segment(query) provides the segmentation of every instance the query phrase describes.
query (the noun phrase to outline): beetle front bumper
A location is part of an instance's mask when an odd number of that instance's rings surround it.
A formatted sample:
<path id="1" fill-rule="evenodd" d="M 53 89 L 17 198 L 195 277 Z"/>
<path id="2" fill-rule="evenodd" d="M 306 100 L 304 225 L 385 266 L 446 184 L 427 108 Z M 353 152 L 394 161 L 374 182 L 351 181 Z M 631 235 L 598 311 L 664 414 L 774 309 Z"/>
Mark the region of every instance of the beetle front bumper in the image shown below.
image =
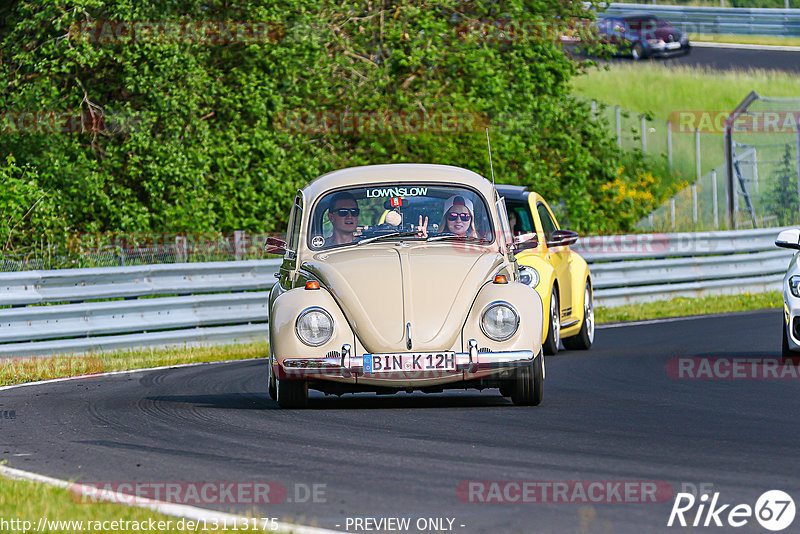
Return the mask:
<path id="1" fill-rule="evenodd" d="M 407 372 L 401 371 L 373 374 L 364 372 L 364 356 L 351 356 L 351 347 L 345 343 L 339 356 L 316 358 L 287 358 L 277 363 L 277 375 L 281 378 L 301 379 L 328 378 L 344 378 L 365 377 L 381 379 L 427 379 L 439 376 L 453 375 L 454 370 L 440 371 L 432 370 Z M 469 340 L 469 351 L 464 353 L 455 353 L 455 372 L 473 374 L 485 371 L 508 369 L 531 365 L 536 355 L 533 351 L 513 351 L 493 352 L 479 351 L 475 340 Z"/>

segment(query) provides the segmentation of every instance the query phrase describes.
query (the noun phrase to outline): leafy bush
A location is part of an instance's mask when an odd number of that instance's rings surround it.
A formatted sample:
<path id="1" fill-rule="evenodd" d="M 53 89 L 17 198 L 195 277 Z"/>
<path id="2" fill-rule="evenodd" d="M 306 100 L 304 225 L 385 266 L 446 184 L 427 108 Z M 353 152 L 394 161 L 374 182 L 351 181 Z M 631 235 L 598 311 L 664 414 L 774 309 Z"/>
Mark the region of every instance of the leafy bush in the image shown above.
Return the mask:
<path id="1" fill-rule="evenodd" d="M 25 223 L 27 232 L 14 231 L 11 242 L 28 246 L 45 231 L 54 241 L 71 232 L 283 232 L 294 191 L 318 175 L 345 166 L 393 162 L 429 162 L 458 165 L 489 175 L 483 127 L 456 132 L 342 129 L 329 123 L 331 115 L 368 112 L 398 118 L 421 112 L 426 116 L 457 113 L 486 120 L 491 127 L 497 182 L 528 185 L 563 206 L 572 227 L 580 231 L 624 231 L 649 208 L 646 203 L 616 202 L 608 188 L 633 187 L 647 170 L 640 156 L 619 151 L 601 123 L 590 120 L 588 106 L 569 97 L 568 81 L 585 67 L 566 56 L 555 38 L 567 24 L 578 34 L 591 15 L 579 1 L 540 0 L 476 3 L 447 0 L 402 1 L 392 4 L 361 1 L 335 4 L 318 0 L 288 0 L 279 4 L 175 1 L 59 0 L 50 3 L 12 2 L 0 18 L 0 109 L 4 114 L 0 155 L 12 155 L 0 172 L 4 185 L 16 188 L 0 204 L 3 221 L 14 220 L 44 194 Z M 166 33 L 157 38 L 127 38 L 121 27 L 107 22 L 269 21 L 270 37 L 266 42 L 200 42 Z M 326 113 L 322 128 L 310 131 L 286 125 L 290 114 Z M 24 128 L 22 113 L 28 112 L 45 126 Z M 511 20 L 525 30 L 507 31 Z"/>

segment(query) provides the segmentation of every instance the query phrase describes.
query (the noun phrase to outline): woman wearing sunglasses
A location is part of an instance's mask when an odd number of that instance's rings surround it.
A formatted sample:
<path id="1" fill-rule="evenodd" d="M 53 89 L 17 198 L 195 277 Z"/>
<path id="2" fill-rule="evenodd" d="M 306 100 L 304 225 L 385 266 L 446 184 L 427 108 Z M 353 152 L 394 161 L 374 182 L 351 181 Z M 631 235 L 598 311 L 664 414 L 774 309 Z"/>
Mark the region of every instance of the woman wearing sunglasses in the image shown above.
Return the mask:
<path id="1" fill-rule="evenodd" d="M 474 221 L 474 207 L 472 201 L 468 200 L 461 196 L 456 195 L 449 198 L 445 203 L 443 220 L 440 226 L 440 232 L 447 232 L 462 236 L 477 237 Z"/>
<path id="2" fill-rule="evenodd" d="M 445 201 L 443 219 L 439 229 L 439 233 L 451 233 L 459 236 L 478 237 L 475 229 L 474 218 L 474 207 L 472 202 L 459 195 L 455 195 L 450 197 Z M 427 238 L 429 234 L 427 230 L 428 218 L 423 219 L 420 215 L 419 226 L 419 237 Z"/>

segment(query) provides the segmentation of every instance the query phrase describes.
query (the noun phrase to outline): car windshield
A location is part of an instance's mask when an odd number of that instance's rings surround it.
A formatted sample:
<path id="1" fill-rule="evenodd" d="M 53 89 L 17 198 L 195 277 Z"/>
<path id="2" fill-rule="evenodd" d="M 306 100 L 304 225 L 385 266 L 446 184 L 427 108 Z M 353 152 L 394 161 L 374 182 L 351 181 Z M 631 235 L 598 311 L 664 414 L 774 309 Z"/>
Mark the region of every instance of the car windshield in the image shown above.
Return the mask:
<path id="1" fill-rule="evenodd" d="M 473 190 L 463 187 L 435 185 L 420 183 L 391 183 L 372 186 L 351 188 L 332 192 L 324 196 L 316 203 L 311 218 L 308 235 L 308 245 L 315 250 L 364 242 L 365 244 L 390 240 L 422 240 L 442 236 L 492 242 L 494 238 L 490 215 L 483 197 Z M 423 226 L 427 218 L 426 232 L 419 233 L 420 218 Z"/>
<path id="2" fill-rule="evenodd" d="M 637 19 L 630 19 L 626 20 L 626 24 L 628 31 L 637 32 L 643 32 L 652 31 L 659 27 L 658 21 L 654 18 L 639 18 Z"/>

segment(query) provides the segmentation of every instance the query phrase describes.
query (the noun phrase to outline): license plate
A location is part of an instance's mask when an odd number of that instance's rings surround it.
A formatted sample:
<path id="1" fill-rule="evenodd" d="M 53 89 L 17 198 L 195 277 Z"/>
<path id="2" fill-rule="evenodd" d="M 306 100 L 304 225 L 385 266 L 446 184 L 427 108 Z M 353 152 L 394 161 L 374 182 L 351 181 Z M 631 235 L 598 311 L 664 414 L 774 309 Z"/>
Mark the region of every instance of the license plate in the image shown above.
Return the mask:
<path id="1" fill-rule="evenodd" d="M 680 48 L 681 44 L 678 42 L 672 42 L 666 44 L 666 49 L 671 50 L 677 49 Z"/>
<path id="2" fill-rule="evenodd" d="M 455 352 L 440 352 L 438 353 L 419 353 L 365 354 L 363 358 L 364 373 L 412 372 L 419 371 L 456 371 Z"/>

